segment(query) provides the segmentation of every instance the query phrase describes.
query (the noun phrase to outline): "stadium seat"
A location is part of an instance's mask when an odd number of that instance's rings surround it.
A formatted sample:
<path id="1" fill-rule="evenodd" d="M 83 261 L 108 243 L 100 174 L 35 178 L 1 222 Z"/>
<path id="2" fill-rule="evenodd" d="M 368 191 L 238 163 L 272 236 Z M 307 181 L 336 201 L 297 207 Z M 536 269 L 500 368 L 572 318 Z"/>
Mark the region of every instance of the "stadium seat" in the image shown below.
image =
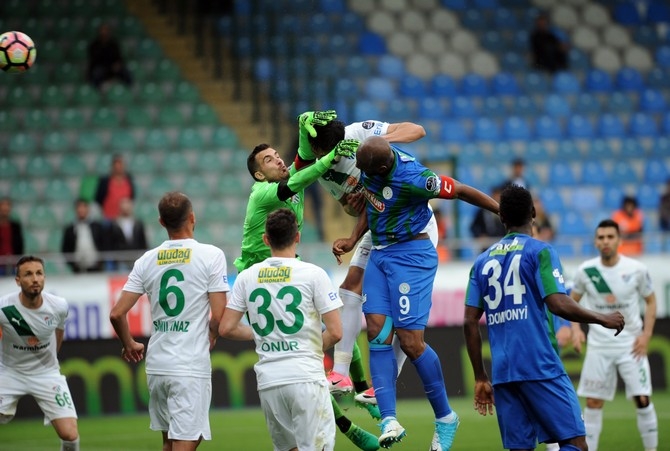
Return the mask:
<path id="1" fill-rule="evenodd" d="M 667 154 L 665 159 L 659 158 L 654 158 L 646 160 L 644 164 L 644 182 L 649 183 L 658 183 L 656 184 L 666 183 L 670 177 L 670 168 L 667 160 Z"/>
<path id="2" fill-rule="evenodd" d="M 623 25 L 630 26 L 636 26 L 642 24 L 642 20 L 639 13 L 637 7 L 633 1 L 629 1 L 627 2 L 621 2 L 614 5 L 613 18 L 619 23 Z"/>
<path id="3" fill-rule="evenodd" d="M 104 143 L 102 138 L 100 134 L 96 132 L 88 130 L 84 130 L 79 133 L 78 134 L 76 143 L 75 147 L 76 151 L 85 154 L 102 152 L 104 149 Z"/>
<path id="4" fill-rule="evenodd" d="M 652 209 L 657 210 L 659 205 L 659 201 L 662 194 L 656 187 L 654 184 L 647 183 L 643 183 L 635 187 L 640 209 Z"/>
<path id="5" fill-rule="evenodd" d="M 504 72 L 516 73 L 528 70 L 528 64 L 525 58 L 517 52 L 509 51 L 502 54 L 502 56 L 500 60 L 501 68 Z"/>
<path id="6" fill-rule="evenodd" d="M 484 117 L 482 117 L 475 120 L 473 138 L 478 141 L 493 142 L 497 141 L 500 137 L 499 127 L 497 123 L 491 119 Z"/>
<path id="7" fill-rule="evenodd" d="M 527 143 L 527 145 L 523 154 L 525 160 L 530 163 L 537 162 L 542 163 L 547 161 L 551 158 L 551 154 L 545 145 L 540 141 L 532 141 Z"/>
<path id="8" fill-rule="evenodd" d="M 452 111 L 452 115 L 456 118 L 474 118 L 477 114 L 477 110 L 472 100 L 468 97 L 458 96 L 453 99 L 451 111 Z"/>
<path id="9" fill-rule="evenodd" d="M 154 159 L 149 155 L 145 153 L 136 152 L 131 155 L 130 161 L 130 165 L 134 172 L 142 174 L 152 174 L 156 171 L 157 167 Z"/>
<path id="10" fill-rule="evenodd" d="M 99 105 L 101 101 L 101 97 L 97 90 L 93 88 L 87 84 L 82 84 L 84 85 L 77 86 L 74 91 L 71 98 L 73 104 L 77 106 L 90 107 L 95 107 Z"/>
<path id="11" fill-rule="evenodd" d="M 4 157 L 0 157 L 0 177 L 4 180 L 11 180 L 20 176 L 19 168 L 15 161 L 11 158 Z"/>
<path id="12" fill-rule="evenodd" d="M 620 186 L 616 185 L 605 186 L 603 197 L 603 207 L 609 210 L 613 211 L 621 207 L 621 202 L 624 196 L 624 191 Z"/>
<path id="13" fill-rule="evenodd" d="M 523 75 L 523 88 L 526 94 L 547 94 L 550 90 L 550 85 L 547 77 L 543 74 L 535 72 L 528 72 Z"/>
<path id="14" fill-rule="evenodd" d="M 565 117 L 570 114 L 570 106 L 564 96 L 556 94 L 551 94 L 545 98 L 544 110 L 546 114 L 554 118 Z"/>
<path id="15" fill-rule="evenodd" d="M 92 115 L 90 121 L 90 125 L 94 127 L 103 128 L 113 128 L 118 126 L 120 122 L 118 115 L 115 111 L 109 108 L 105 107 L 100 108 L 95 110 Z"/>
<path id="16" fill-rule="evenodd" d="M 666 72 L 666 71 L 658 67 L 655 67 L 647 73 L 647 76 L 645 81 L 645 85 L 650 88 L 657 89 L 666 89 L 670 87 L 670 78 Z"/>
<path id="17" fill-rule="evenodd" d="M 581 170 L 580 183 L 587 185 L 606 185 L 611 181 L 607 170 L 600 161 L 593 159 L 585 161 L 581 166 Z"/>
<path id="18" fill-rule="evenodd" d="M 424 80 L 416 76 L 408 74 L 403 77 L 400 81 L 399 90 L 400 95 L 404 97 L 410 98 L 419 99 L 423 98 L 426 94 L 426 88 Z"/>
<path id="19" fill-rule="evenodd" d="M 560 161 L 558 161 L 549 167 L 549 184 L 553 186 L 571 186 L 576 184 L 576 178 L 573 170 L 570 164 Z"/>
<path id="20" fill-rule="evenodd" d="M 474 8 L 470 8 L 465 11 L 461 16 L 461 22 L 463 26 L 471 30 L 480 32 L 486 30 L 488 27 L 488 23 L 485 14 L 481 11 Z"/>
<path id="21" fill-rule="evenodd" d="M 462 121 L 453 119 L 448 119 L 443 121 L 440 133 L 440 139 L 446 144 L 460 144 L 468 142 L 469 138 L 469 130 Z"/>
<path id="22" fill-rule="evenodd" d="M 539 117 L 536 121 L 535 130 L 537 138 L 543 140 L 552 140 L 561 139 L 563 136 L 563 132 L 560 124 L 558 120 L 552 117 L 544 115 Z"/>
<path id="23" fill-rule="evenodd" d="M 41 102 L 43 106 L 50 107 L 63 107 L 67 104 L 68 100 L 68 96 L 66 94 L 59 86 L 52 85 L 41 91 Z"/>
<path id="24" fill-rule="evenodd" d="M 385 115 L 387 121 L 393 123 L 401 122 L 405 121 L 409 117 L 415 117 L 416 114 L 415 109 L 415 104 L 412 102 L 408 102 L 402 99 L 392 99 L 386 104 Z"/>
<path id="25" fill-rule="evenodd" d="M 519 157 L 510 143 L 505 141 L 496 141 L 493 145 L 492 151 L 490 157 L 487 152 L 478 145 L 474 145 L 479 149 L 479 155 L 476 161 L 473 161 L 473 163 L 480 164 L 485 160 L 489 159 L 495 161 L 511 161 L 517 157 Z"/>
<path id="26" fill-rule="evenodd" d="M 587 212 L 587 214 L 597 210 L 600 206 L 600 200 L 598 194 L 599 190 L 596 188 L 585 186 L 578 186 L 569 191 L 569 203 L 573 209 L 583 214 Z"/>
<path id="27" fill-rule="evenodd" d="M 67 183 L 63 179 L 59 178 L 53 178 L 48 181 L 44 192 L 44 196 L 46 200 L 51 201 L 72 202 L 74 198 L 72 191 Z"/>
<path id="28" fill-rule="evenodd" d="M 607 138 L 621 138 L 625 136 L 626 132 L 624 124 L 618 116 L 610 113 L 607 113 L 600 116 L 598 120 L 598 133 L 600 137 Z"/>
<path id="29" fill-rule="evenodd" d="M 219 124 L 219 120 L 218 116 L 211 106 L 207 104 L 203 103 L 198 103 L 193 109 L 191 119 L 191 123 L 194 125 L 210 126 Z"/>
<path id="30" fill-rule="evenodd" d="M 144 127 L 146 128 L 152 126 L 154 122 L 152 113 L 150 108 L 138 105 L 134 105 L 129 107 L 125 110 L 124 120 L 124 124 L 130 127 Z"/>
<path id="31" fill-rule="evenodd" d="M 178 107 L 175 107 L 166 105 L 159 110 L 157 123 L 160 126 L 168 127 L 173 126 L 181 126 L 186 122 L 182 113 Z"/>
<path id="32" fill-rule="evenodd" d="M 364 32 L 360 34 L 358 42 L 358 52 L 362 55 L 382 55 L 386 54 L 387 50 L 385 45 L 384 38 L 377 34 L 372 32 Z"/>
<path id="33" fill-rule="evenodd" d="M 506 44 L 500 32 L 496 30 L 488 30 L 483 33 L 480 37 L 480 41 L 483 48 L 492 53 L 499 54 L 506 50 Z"/>
<path id="34" fill-rule="evenodd" d="M 526 141 L 531 139 L 532 135 L 532 131 L 526 120 L 518 116 L 510 116 L 505 119 L 503 125 L 503 134 L 506 139 L 511 140 L 522 140 Z"/>
<path id="35" fill-rule="evenodd" d="M 106 101 L 108 105 L 113 106 L 122 106 L 126 107 L 134 103 L 134 98 L 131 89 L 124 85 L 119 83 L 115 83 L 109 88 L 105 94 Z"/>
<path id="36" fill-rule="evenodd" d="M 445 74 L 438 74 L 432 78 L 431 83 L 431 93 L 436 96 L 447 97 L 451 97 L 456 96 L 458 91 L 456 83 L 453 78 Z"/>
<path id="37" fill-rule="evenodd" d="M 177 140 L 177 145 L 179 149 L 185 150 L 200 151 L 205 145 L 205 141 L 203 137 L 197 129 L 193 128 L 181 128 L 178 133 Z"/>
<path id="38" fill-rule="evenodd" d="M 484 97 L 481 109 L 486 115 L 488 117 L 494 119 L 499 119 L 504 117 L 508 115 L 507 109 L 505 105 L 502 101 L 500 97 L 494 96 L 489 96 L 485 98 Z"/>
<path id="39" fill-rule="evenodd" d="M 363 121 L 372 119 L 380 117 L 381 113 L 379 107 L 373 102 L 369 100 L 360 100 L 355 102 L 353 108 L 353 116 L 358 119 Z"/>
<path id="40" fill-rule="evenodd" d="M 177 83 L 175 88 L 173 97 L 174 101 L 188 103 L 197 103 L 201 101 L 200 94 L 198 90 L 194 85 L 189 82 L 185 81 L 181 81 Z"/>
<path id="41" fill-rule="evenodd" d="M 613 85 L 611 77 L 608 73 L 603 70 L 599 69 L 592 69 L 587 73 L 586 77 L 585 86 L 587 90 L 591 92 L 602 93 L 608 93 L 612 91 Z"/>
<path id="42" fill-rule="evenodd" d="M 520 94 L 520 90 L 516 80 L 510 73 L 500 72 L 493 77 L 492 82 L 493 93 L 497 95 L 508 95 L 515 96 Z"/>
<path id="43" fill-rule="evenodd" d="M 70 150 L 70 147 L 67 136 L 61 132 L 57 131 L 53 131 L 47 133 L 42 137 L 41 146 L 48 154 L 58 154 L 66 152 Z"/>
<path id="44" fill-rule="evenodd" d="M 384 55 L 379 58 L 377 65 L 377 72 L 381 78 L 382 77 L 397 80 L 401 79 L 405 74 L 404 64 L 402 60 L 396 56 L 388 55 Z"/>
<path id="45" fill-rule="evenodd" d="M 579 81 L 576 76 L 569 72 L 560 72 L 554 76 L 553 81 L 553 90 L 558 94 L 564 95 L 569 94 L 575 94 L 579 93 L 581 89 Z"/>
<path id="46" fill-rule="evenodd" d="M 498 7 L 493 12 L 493 22 L 496 29 L 505 29 L 514 30 L 518 29 L 518 22 L 517 17 L 511 9 L 504 7 Z M 526 39 L 526 44 L 528 42 Z"/>
<path id="47" fill-rule="evenodd" d="M 564 235 L 584 235 L 582 236 L 590 235 L 591 231 L 587 226 L 581 214 L 574 211 L 567 211 L 562 215 L 560 217 L 560 222 L 558 226 L 558 233 Z"/>
<path id="48" fill-rule="evenodd" d="M 219 126 L 213 133 L 210 140 L 210 145 L 216 149 L 231 149 L 236 148 L 239 144 L 238 138 L 234 131 L 230 128 L 226 126 Z"/>
<path id="49" fill-rule="evenodd" d="M 390 101 L 396 97 L 395 89 L 390 79 L 378 77 L 374 77 L 366 80 L 364 89 L 367 94 L 368 99 L 375 101 Z"/>
<path id="50" fill-rule="evenodd" d="M 0 111 L 0 132 L 9 131 L 13 132 L 19 129 L 19 122 L 16 115 L 12 111 L 8 111 Z"/>
<path id="51" fill-rule="evenodd" d="M 82 174 L 86 174 L 88 172 L 88 168 L 86 163 L 84 159 L 79 155 L 64 155 L 61 160 L 58 169 L 59 173 L 64 176 L 80 177 Z"/>
<path id="52" fill-rule="evenodd" d="M 53 210 L 48 205 L 40 204 L 32 207 L 29 215 L 27 225 L 32 229 L 53 229 L 61 226 L 57 217 Z"/>
<path id="53" fill-rule="evenodd" d="M 52 176 L 54 171 L 53 166 L 50 160 L 46 158 L 39 155 L 35 155 L 27 160 L 26 165 L 24 169 L 24 174 L 30 177 L 42 178 L 46 178 Z"/>
<path id="54" fill-rule="evenodd" d="M 208 198 L 211 192 L 211 189 L 205 178 L 197 176 L 190 176 L 186 178 L 182 189 L 186 194 L 195 198 Z"/>
<path id="55" fill-rule="evenodd" d="M 510 108 L 510 113 L 513 114 L 526 117 L 536 117 L 542 113 L 534 98 L 529 96 L 523 95 L 512 98 L 512 102 Z"/>
<path id="56" fill-rule="evenodd" d="M 575 102 L 573 106 L 573 110 L 577 113 L 587 115 L 595 115 L 601 113 L 601 108 L 600 103 L 597 97 L 589 93 L 581 93 L 576 97 Z"/>
<path id="57" fill-rule="evenodd" d="M 47 113 L 47 112 L 41 109 L 33 109 L 28 111 L 25 115 L 23 119 L 23 127 L 27 130 L 34 131 L 38 131 L 48 130 L 52 126 L 52 122 L 51 118 Z"/>
<path id="58" fill-rule="evenodd" d="M 636 107 L 633 101 L 630 96 L 624 93 L 620 92 L 615 92 L 608 96 L 607 97 L 607 110 L 612 113 L 622 113 L 629 114 L 635 111 Z"/>
<path id="59" fill-rule="evenodd" d="M 660 113 L 666 111 L 666 102 L 664 97 L 662 93 L 654 89 L 646 89 L 641 93 L 640 104 L 641 109 L 643 112 L 654 113 Z"/>
<path id="60" fill-rule="evenodd" d="M 32 134 L 22 133 L 14 133 L 9 139 L 8 145 L 8 149 L 10 153 L 18 155 L 23 154 L 28 154 L 35 153 L 37 149 L 37 144 L 35 139 Z"/>
<path id="61" fill-rule="evenodd" d="M 488 95 L 489 92 L 488 85 L 485 78 L 483 76 L 475 74 L 467 74 L 461 81 L 459 92 L 463 95 L 468 96 L 475 96 L 482 97 Z"/>
<path id="62" fill-rule="evenodd" d="M 640 178 L 635 171 L 633 167 L 629 162 L 625 161 L 615 161 L 612 169 L 611 176 L 612 180 L 614 180 L 619 184 L 631 184 L 640 182 Z"/>
<path id="63" fill-rule="evenodd" d="M 171 142 L 170 138 L 164 130 L 160 129 L 150 129 L 146 134 L 144 138 L 144 146 L 147 150 L 152 151 L 167 151 L 171 146 Z"/>
<path id="64" fill-rule="evenodd" d="M 425 97 L 419 101 L 418 110 L 417 114 L 420 119 L 425 120 L 440 120 L 444 119 L 445 115 L 445 109 L 442 103 L 438 98 L 434 97 Z"/>
<path id="65" fill-rule="evenodd" d="M 644 157 L 645 151 L 636 139 L 631 138 L 627 138 L 621 142 L 621 145 L 619 153 L 621 158 L 639 158 Z"/>
<path id="66" fill-rule="evenodd" d="M 606 161 L 611 160 L 615 153 L 610 143 L 612 141 L 607 141 L 603 139 L 597 138 L 599 139 L 587 140 L 586 143 L 586 151 L 585 158 L 600 161 Z"/>
<path id="67" fill-rule="evenodd" d="M 589 120 L 589 119 L 581 115 L 573 115 L 568 119 L 567 126 L 567 133 L 568 137 L 575 139 L 589 139 L 593 138 L 595 134 L 593 126 Z"/>
<path id="68" fill-rule="evenodd" d="M 9 197 L 15 202 L 34 202 L 36 198 L 40 197 L 40 191 L 34 186 L 32 182 L 26 179 L 17 179 L 10 185 L 9 192 Z"/>
<path id="69" fill-rule="evenodd" d="M 658 132 L 658 128 L 654 118 L 646 114 L 642 113 L 635 113 L 632 117 L 630 123 L 630 132 L 633 136 L 640 137 L 653 137 L 657 136 Z"/>
<path id="70" fill-rule="evenodd" d="M 665 2 L 657 0 L 653 0 L 649 2 L 648 7 L 646 13 L 646 20 L 648 23 L 655 24 L 664 23 L 666 24 L 670 22 L 670 6 Z"/>
<path id="71" fill-rule="evenodd" d="M 78 129 L 86 126 L 85 117 L 80 109 L 76 108 L 67 108 L 61 110 L 58 116 L 58 126 L 63 129 Z"/>
<path id="72" fill-rule="evenodd" d="M 199 152 L 198 157 L 195 163 L 195 168 L 203 173 L 212 172 L 219 173 L 225 169 L 223 162 L 218 151 L 209 150 L 209 151 Z"/>
<path id="73" fill-rule="evenodd" d="M 644 88 L 644 84 L 642 76 L 638 70 L 629 67 L 625 67 L 617 72 L 616 77 L 616 85 L 618 89 L 625 91 L 640 91 Z"/>

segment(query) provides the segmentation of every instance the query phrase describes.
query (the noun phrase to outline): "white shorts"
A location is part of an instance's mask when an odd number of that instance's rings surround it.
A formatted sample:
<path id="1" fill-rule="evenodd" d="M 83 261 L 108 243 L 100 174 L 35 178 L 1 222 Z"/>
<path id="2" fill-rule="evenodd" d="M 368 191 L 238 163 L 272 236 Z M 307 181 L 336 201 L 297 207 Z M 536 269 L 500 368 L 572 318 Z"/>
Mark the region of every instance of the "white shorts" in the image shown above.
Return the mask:
<path id="1" fill-rule="evenodd" d="M 65 376 L 57 372 L 38 375 L 29 376 L 4 370 L 0 374 L 0 415 L 4 417 L 0 423 L 7 423 L 12 419 L 16 412 L 19 399 L 25 395 L 32 395 L 44 414 L 44 424 L 49 425 L 52 420 L 64 418 L 78 418 Z"/>
<path id="2" fill-rule="evenodd" d="M 617 386 L 617 370 L 625 384 L 626 396 L 629 399 L 635 396 L 651 396 L 652 392 L 650 365 L 647 357 L 636 359 L 631 352 L 621 352 L 621 350 L 595 350 L 587 348 L 577 392 L 579 396 L 609 401 L 613 400 Z"/>
<path id="3" fill-rule="evenodd" d="M 369 260 L 369 257 L 372 246 L 371 232 L 369 231 L 364 234 L 355 250 L 354 254 L 350 262 L 350 266 L 355 266 L 365 270 Z M 438 238 L 438 232 L 437 223 L 433 214 L 430 220 L 422 232 L 428 233 L 430 239 L 434 246 L 437 246 Z"/>
<path id="4" fill-rule="evenodd" d="M 335 442 L 335 420 L 329 391 L 327 386 L 319 382 L 304 382 L 269 388 L 259 391 L 260 402 L 265 415 L 267 426 L 271 436 L 275 451 L 287 451 L 293 448 L 297 447 L 299 451 L 311 451 L 318 450 L 333 451 Z"/>
<path id="5" fill-rule="evenodd" d="M 183 376 L 147 375 L 148 386 L 150 397 L 149 401 L 150 429 L 157 431 L 168 432 L 168 438 L 174 440 L 198 440 L 201 436 L 205 440 L 211 440 L 211 435 L 209 419 L 209 410 L 212 392 L 210 378 L 200 378 Z"/>

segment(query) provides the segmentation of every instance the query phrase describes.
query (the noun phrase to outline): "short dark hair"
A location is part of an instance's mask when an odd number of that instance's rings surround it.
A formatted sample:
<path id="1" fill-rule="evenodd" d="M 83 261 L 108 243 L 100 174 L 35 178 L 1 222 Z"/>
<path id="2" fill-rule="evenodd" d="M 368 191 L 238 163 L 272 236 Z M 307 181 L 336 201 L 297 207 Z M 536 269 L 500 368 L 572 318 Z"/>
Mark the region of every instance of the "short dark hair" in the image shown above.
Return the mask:
<path id="1" fill-rule="evenodd" d="M 623 206 L 628 203 L 629 203 L 633 204 L 636 209 L 638 207 L 638 203 L 637 199 L 634 196 L 626 195 L 622 198 L 622 206 Z"/>
<path id="2" fill-rule="evenodd" d="M 599 228 L 608 228 L 610 227 L 616 229 L 617 235 L 620 235 L 620 230 L 619 226 L 617 222 L 611 219 L 604 219 L 597 224 L 596 230 Z"/>
<path id="3" fill-rule="evenodd" d="M 342 121 L 334 120 L 324 125 L 315 125 L 314 127 L 317 133 L 316 137 L 308 136 L 308 140 L 313 150 L 324 152 L 329 152 L 341 141 L 345 139 L 345 125 Z"/>
<path id="4" fill-rule="evenodd" d="M 159 215 L 165 227 L 169 231 L 179 230 L 185 223 L 189 215 L 192 211 L 192 204 L 189 198 L 183 193 L 174 191 L 166 193 L 159 202 L 158 207 Z"/>
<path id="5" fill-rule="evenodd" d="M 534 205 L 531 193 L 526 189 L 518 185 L 510 184 L 505 187 L 502 192 L 499 204 L 500 215 L 503 222 L 507 227 L 515 227 L 522 226 L 532 221 Z"/>
<path id="6" fill-rule="evenodd" d="M 39 262 L 42 266 L 44 269 L 44 260 L 41 258 L 36 256 L 30 255 L 25 255 L 27 256 L 23 256 L 16 262 L 15 267 L 15 275 L 17 275 L 18 276 L 20 268 L 23 265 L 30 262 Z"/>
<path id="7" fill-rule="evenodd" d="M 292 210 L 285 208 L 281 208 L 269 214 L 266 221 L 265 230 L 271 248 L 279 250 L 285 249 L 294 243 L 295 237 L 298 232 L 298 226 L 296 214 Z"/>
<path id="8" fill-rule="evenodd" d="M 257 180 L 255 174 L 258 169 L 258 164 L 256 160 L 256 155 L 262 151 L 270 148 L 270 144 L 262 143 L 254 147 L 254 148 L 250 154 L 247 159 L 247 167 L 250 174 L 254 180 Z"/>

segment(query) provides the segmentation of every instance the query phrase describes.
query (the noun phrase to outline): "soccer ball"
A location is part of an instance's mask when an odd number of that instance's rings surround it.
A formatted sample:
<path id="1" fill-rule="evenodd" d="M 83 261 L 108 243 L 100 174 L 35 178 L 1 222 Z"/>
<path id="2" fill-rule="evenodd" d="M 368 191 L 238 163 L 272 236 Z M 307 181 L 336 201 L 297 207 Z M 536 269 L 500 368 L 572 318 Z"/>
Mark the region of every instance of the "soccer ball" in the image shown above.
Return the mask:
<path id="1" fill-rule="evenodd" d="M 10 31 L 0 35 L 0 69 L 6 72 L 15 73 L 19 73 L 24 72 L 30 68 L 34 63 L 36 58 L 36 51 L 34 43 L 30 37 L 22 32 L 14 31 Z"/>

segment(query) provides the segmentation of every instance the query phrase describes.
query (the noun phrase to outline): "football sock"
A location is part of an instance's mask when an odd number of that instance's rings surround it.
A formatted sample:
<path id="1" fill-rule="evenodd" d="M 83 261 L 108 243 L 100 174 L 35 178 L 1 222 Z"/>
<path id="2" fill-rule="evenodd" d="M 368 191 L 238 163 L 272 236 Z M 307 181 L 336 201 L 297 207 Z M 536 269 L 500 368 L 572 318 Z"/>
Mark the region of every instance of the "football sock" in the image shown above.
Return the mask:
<path id="1" fill-rule="evenodd" d="M 344 416 L 344 415 L 339 405 L 332 394 L 331 393 L 330 399 L 331 397 L 331 402 L 333 409 L 334 415 L 336 420 Z"/>
<path id="2" fill-rule="evenodd" d="M 361 353 L 360 348 L 356 342 L 354 342 L 353 355 L 351 362 L 350 369 L 350 376 L 354 385 L 354 388 L 357 393 L 367 390 L 369 387 L 365 372 L 364 363 Z"/>
<path id="3" fill-rule="evenodd" d="M 602 428 L 603 413 L 602 409 L 593 409 L 586 407 L 584 410 L 584 420 L 586 432 L 586 439 L 589 451 L 597 451 L 598 447 L 599 438 Z"/>
<path id="4" fill-rule="evenodd" d="M 350 373 L 349 367 L 352 360 L 352 351 L 356 343 L 356 340 L 361 330 L 362 320 L 362 295 L 340 288 L 339 293 L 343 306 L 340 311 L 342 323 L 342 339 L 335 345 L 334 352 L 334 362 L 333 371 L 345 375 Z"/>
<path id="5" fill-rule="evenodd" d="M 435 413 L 435 418 L 444 418 L 452 412 L 448 402 L 444 380 L 440 362 L 438 357 L 434 350 L 427 344 L 425 350 L 416 360 L 412 361 L 423 384 L 426 395 Z"/>
<path id="6" fill-rule="evenodd" d="M 391 417 L 396 417 L 396 384 L 397 364 L 391 345 L 381 344 L 370 344 L 370 367 L 375 394 L 382 418 Z"/>
<path id="7" fill-rule="evenodd" d="M 61 451 L 79 451 L 79 436 L 76 440 L 72 441 L 67 441 L 61 440 Z"/>
<path id="8" fill-rule="evenodd" d="M 658 422 L 656 412 L 653 403 L 650 403 L 646 408 L 637 409 L 637 424 L 643 443 L 645 449 L 653 449 L 658 447 Z"/>
<path id="9" fill-rule="evenodd" d="M 397 363 L 398 368 L 398 372 L 397 376 L 399 377 L 401 371 L 407 359 L 407 356 L 401 348 L 400 345 L 400 340 L 395 334 L 392 341 L 392 344 Z"/>
<path id="10" fill-rule="evenodd" d="M 580 448 L 577 447 L 571 444 L 564 444 L 566 445 L 562 445 L 559 449 L 561 451 L 581 451 Z"/>

